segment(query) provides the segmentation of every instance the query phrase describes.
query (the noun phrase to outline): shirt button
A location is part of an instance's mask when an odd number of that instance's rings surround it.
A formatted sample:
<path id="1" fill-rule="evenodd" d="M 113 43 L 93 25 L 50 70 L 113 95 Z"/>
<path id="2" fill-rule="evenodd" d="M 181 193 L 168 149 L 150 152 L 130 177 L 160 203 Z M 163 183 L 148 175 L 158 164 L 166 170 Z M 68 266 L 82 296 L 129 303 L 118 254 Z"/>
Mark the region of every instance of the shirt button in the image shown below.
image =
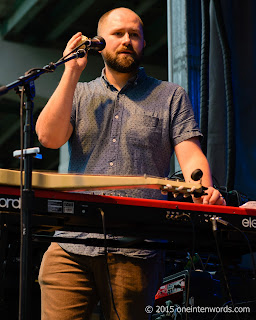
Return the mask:
<path id="1" fill-rule="evenodd" d="M 112 166 L 115 164 L 112 162 L 110 162 L 109 165 Z"/>
<path id="2" fill-rule="evenodd" d="M 115 137 L 112 141 L 115 143 L 116 141 Z"/>
<path id="3" fill-rule="evenodd" d="M 118 119 L 120 117 L 117 115 L 115 115 L 115 119 Z"/>

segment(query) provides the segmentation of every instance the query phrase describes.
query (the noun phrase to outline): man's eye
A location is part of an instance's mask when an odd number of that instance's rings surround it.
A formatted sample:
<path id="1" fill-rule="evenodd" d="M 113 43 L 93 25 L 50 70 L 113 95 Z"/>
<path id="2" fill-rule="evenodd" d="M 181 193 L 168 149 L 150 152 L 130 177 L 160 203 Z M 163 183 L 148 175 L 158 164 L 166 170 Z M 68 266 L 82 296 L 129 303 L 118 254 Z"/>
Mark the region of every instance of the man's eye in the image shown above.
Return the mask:
<path id="1" fill-rule="evenodd" d="M 131 35 L 130 33 L 130 36 L 136 38 L 140 36 L 136 33 L 132 33 Z"/>
<path id="2" fill-rule="evenodd" d="M 114 35 L 121 36 L 122 36 L 122 32 L 115 32 Z"/>

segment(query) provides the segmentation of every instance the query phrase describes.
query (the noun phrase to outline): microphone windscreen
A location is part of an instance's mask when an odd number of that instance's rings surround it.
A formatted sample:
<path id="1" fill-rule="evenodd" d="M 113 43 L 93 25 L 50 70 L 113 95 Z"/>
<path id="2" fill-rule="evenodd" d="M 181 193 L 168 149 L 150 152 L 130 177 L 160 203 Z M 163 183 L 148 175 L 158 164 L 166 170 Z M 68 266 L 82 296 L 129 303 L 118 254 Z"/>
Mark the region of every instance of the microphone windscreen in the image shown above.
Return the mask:
<path id="1" fill-rule="evenodd" d="M 89 40 L 88 37 L 87 37 L 83 35 L 81 36 L 82 38 L 80 42 L 79 42 L 77 46 L 78 46 L 85 42 Z M 83 45 L 78 49 L 85 49 L 85 45 Z"/>

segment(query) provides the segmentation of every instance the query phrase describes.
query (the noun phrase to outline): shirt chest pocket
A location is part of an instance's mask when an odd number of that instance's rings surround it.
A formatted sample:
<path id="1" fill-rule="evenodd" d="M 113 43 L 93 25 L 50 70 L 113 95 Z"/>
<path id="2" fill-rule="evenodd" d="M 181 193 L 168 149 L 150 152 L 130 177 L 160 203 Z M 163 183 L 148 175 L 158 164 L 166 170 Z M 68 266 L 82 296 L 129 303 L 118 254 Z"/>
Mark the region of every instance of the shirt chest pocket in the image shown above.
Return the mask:
<path id="1" fill-rule="evenodd" d="M 127 141 L 136 145 L 145 146 L 153 146 L 160 142 L 162 133 L 162 119 L 154 116 L 146 115 L 142 115 L 137 114 L 130 116 L 126 124 L 126 137 Z"/>

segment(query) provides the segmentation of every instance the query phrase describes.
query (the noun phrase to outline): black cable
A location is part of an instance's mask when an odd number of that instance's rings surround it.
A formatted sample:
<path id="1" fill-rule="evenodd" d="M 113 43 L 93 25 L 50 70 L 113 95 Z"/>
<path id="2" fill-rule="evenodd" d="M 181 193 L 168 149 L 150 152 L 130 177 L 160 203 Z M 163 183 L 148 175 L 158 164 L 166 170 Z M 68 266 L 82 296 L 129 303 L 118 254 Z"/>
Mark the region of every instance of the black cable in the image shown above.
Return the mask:
<path id="1" fill-rule="evenodd" d="M 197 255 L 198 257 L 202 267 L 203 271 L 205 271 L 205 265 L 204 265 L 200 255 L 198 253 Z"/>
<path id="2" fill-rule="evenodd" d="M 180 170 L 177 171 L 168 176 L 168 179 L 177 179 L 181 181 L 185 181 L 183 175 L 182 171 Z"/>
<path id="3" fill-rule="evenodd" d="M 23 182 L 23 153 L 24 145 L 23 126 L 23 116 L 24 98 L 24 93 L 25 89 L 24 86 L 22 86 L 20 94 L 20 148 L 21 152 L 20 161 L 20 196 L 22 200 Z M 22 209 L 22 204 L 21 207 Z M 21 217 L 22 219 L 22 214 Z M 22 227 L 22 222 L 21 225 Z"/>
<path id="4" fill-rule="evenodd" d="M 220 314 L 221 310 L 220 311 L 216 313 L 212 320 L 215 320 L 218 315 Z M 226 302 L 221 306 L 224 307 L 230 303 L 230 301 Z"/>
<path id="5" fill-rule="evenodd" d="M 213 233 L 216 245 L 217 252 L 220 262 L 222 272 L 226 286 L 227 292 L 230 299 L 230 301 L 232 305 L 233 309 L 235 308 L 229 284 L 225 270 L 223 262 L 220 251 L 217 235 L 217 220 L 214 216 L 212 219 L 211 217 L 212 227 Z M 238 320 L 240 319 L 237 313 L 236 316 Z"/>
<path id="6" fill-rule="evenodd" d="M 189 256 L 191 263 L 190 269 L 188 270 L 189 272 L 188 280 L 187 282 L 186 299 L 185 306 L 188 307 L 189 300 L 190 282 L 191 276 L 191 272 L 192 266 L 195 271 L 195 268 L 193 260 L 195 249 L 195 228 L 194 223 L 190 215 L 185 213 L 180 214 L 182 215 L 175 215 L 177 216 L 173 217 L 173 220 L 178 219 L 185 216 L 188 217 L 191 223 L 192 227 L 193 238 L 192 243 L 192 255 L 189 254 Z M 188 312 L 186 312 L 186 320 L 188 319 Z"/>
<path id="7" fill-rule="evenodd" d="M 256 301 L 256 300 L 252 300 L 252 301 L 241 302 L 235 303 L 235 306 L 239 306 L 245 304 L 251 303 L 255 303 Z M 217 312 L 212 320 L 215 320 L 218 315 L 220 314 L 221 310 L 218 312 Z M 225 303 L 220 307 L 224 307 L 230 303 L 230 301 Z"/>
<path id="8" fill-rule="evenodd" d="M 193 238 L 192 243 L 192 257 L 190 256 L 192 258 L 191 263 L 192 261 L 190 270 L 189 271 L 189 275 L 187 284 L 186 301 L 186 307 L 188 307 L 189 301 L 190 286 L 191 278 L 191 268 L 192 268 L 192 266 L 195 271 L 195 266 L 193 260 L 195 249 L 195 229 L 193 221 L 189 214 L 182 214 L 184 215 L 188 217 L 189 217 L 192 227 Z M 188 312 L 186 312 L 186 320 L 188 319 Z"/>
<path id="9" fill-rule="evenodd" d="M 252 261 L 254 278 L 256 281 L 256 266 L 255 259 L 253 254 L 251 245 L 249 240 L 245 233 L 237 227 L 232 224 L 231 223 L 219 218 L 214 218 L 216 221 L 226 226 L 229 226 L 240 232 L 242 234 L 246 241 L 247 242 L 251 257 Z M 217 244 L 217 249 L 219 258 L 221 263 L 222 271 L 227 285 L 228 283 L 224 270 L 223 272 L 224 269 L 221 258 L 219 257 L 221 257 L 219 253 L 219 247 Z M 254 302 L 252 301 L 248 301 L 244 302 L 236 303 L 236 305 L 245 304 L 245 303 Z M 235 305 L 232 300 L 231 293 L 230 296 L 233 309 Z M 217 318 L 218 313 L 214 316 L 213 320 Z M 238 315 L 236 313 L 237 318 L 239 319 Z M 223 305 L 230 303 L 228 302 Z M 216 241 L 216 236 L 215 239 Z M 229 288 L 229 285 L 228 286 Z M 230 294 L 230 291 L 229 292 Z"/>
<path id="10" fill-rule="evenodd" d="M 113 307 L 118 319 L 120 320 L 120 318 L 117 311 L 114 299 L 113 290 L 112 288 L 110 276 L 108 264 L 108 255 L 107 244 L 106 233 L 105 220 L 105 216 L 104 211 L 100 208 L 98 208 L 101 214 L 102 220 L 103 231 L 104 237 L 104 253 L 106 265 L 107 274 L 109 289 L 110 289 L 111 297 L 113 305 Z"/>
<path id="11" fill-rule="evenodd" d="M 24 100 L 24 96 L 25 88 L 23 85 L 20 92 L 20 148 L 21 152 L 20 159 L 20 243 L 20 267 L 22 264 L 22 257 L 23 237 L 23 213 L 22 215 L 23 207 L 23 154 L 24 146 L 23 125 L 23 116 Z M 19 297 L 19 315 L 20 317 L 21 309 L 20 311 L 21 303 L 21 298 L 22 278 L 22 268 L 20 268 L 19 277 L 19 286 L 20 290 Z"/>
<path id="12" fill-rule="evenodd" d="M 237 227 L 232 224 L 231 223 L 219 218 L 216 218 L 217 222 L 219 222 L 227 226 L 230 226 L 241 233 L 245 239 L 247 243 L 249 249 L 252 262 L 253 270 L 253 272 L 255 280 L 256 280 L 256 264 L 252 249 L 250 242 L 248 238 L 244 232 Z"/>
<path id="13" fill-rule="evenodd" d="M 211 254 L 209 254 L 205 263 L 203 266 L 204 266 L 204 269 L 205 271 L 206 267 L 210 260 Z"/>
<path id="14" fill-rule="evenodd" d="M 224 22 L 221 9 L 220 0 L 213 0 L 215 12 L 217 31 L 221 47 L 223 59 L 224 74 L 225 86 L 226 99 L 227 109 L 227 172 L 226 183 L 228 190 L 233 190 L 234 188 L 235 167 L 236 163 L 236 157 L 235 134 L 235 115 L 233 101 L 232 77 L 231 62 L 231 54 L 226 33 L 225 28 Z"/>
<path id="15" fill-rule="evenodd" d="M 195 267 L 193 259 L 193 255 L 192 257 L 188 251 L 187 254 L 187 255 L 191 263 L 190 270 L 193 269 L 195 272 Z"/>
<path id="16" fill-rule="evenodd" d="M 200 80 L 200 129 L 204 137 L 201 143 L 202 150 L 206 156 L 207 153 L 207 146 L 208 124 L 208 120 L 209 98 L 209 46 L 210 41 L 209 40 L 210 36 L 209 7 L 209 0 L 201 0 L 201 12 L 202 22 L 201 45 L 201 57 Z"/>

